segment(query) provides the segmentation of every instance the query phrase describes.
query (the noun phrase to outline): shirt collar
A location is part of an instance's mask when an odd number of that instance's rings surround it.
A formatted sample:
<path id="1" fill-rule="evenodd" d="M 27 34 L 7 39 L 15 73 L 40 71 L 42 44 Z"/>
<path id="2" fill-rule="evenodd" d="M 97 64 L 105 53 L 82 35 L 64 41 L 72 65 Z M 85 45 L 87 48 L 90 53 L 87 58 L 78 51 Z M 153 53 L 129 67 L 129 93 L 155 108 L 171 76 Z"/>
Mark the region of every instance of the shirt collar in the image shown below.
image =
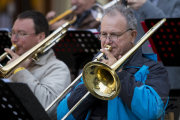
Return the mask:
<path id="1" fill-rule="evenodd" d="M 38 58 L 40 60 L 35 61 L 34 64 L 39 65 L 43 65 L 47 63 L 47 59 L 49 59 L 49 58 L 54 56 L 55 58 L 55 55 L 53 51 L 54 50 L 50 50 L 48 51 L 42 55 Z"/>

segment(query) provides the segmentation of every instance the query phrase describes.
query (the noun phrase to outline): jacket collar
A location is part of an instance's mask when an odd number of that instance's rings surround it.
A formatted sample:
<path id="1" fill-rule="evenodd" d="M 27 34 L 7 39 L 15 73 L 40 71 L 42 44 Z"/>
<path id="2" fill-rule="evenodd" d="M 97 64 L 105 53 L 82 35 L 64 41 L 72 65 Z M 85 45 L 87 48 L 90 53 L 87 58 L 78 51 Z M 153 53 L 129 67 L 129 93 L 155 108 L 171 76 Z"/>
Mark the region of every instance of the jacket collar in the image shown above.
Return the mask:
<path id="1" fill-rule="evenodd" d="M 55 57 L 55 55 L 52 49 L 48 51 L 42 55 L 38 58 L 39 60 L 34 62 L 34 64 L 38 65 L 42 65 L 46 64 L 48 59 L 51 57 Z"/>
<path id="2" fill-rule="evenodd" d="M 142 66 L 144 62 L 143 63 L 144 59 L 143 61 L 142 50 L 142 48 L 141 47 L 136 51 L 135 52 L 132 56 L 131 54 L 131 57 L 128 58 L 125 63 L 123 68 L 125 68 L 129 66 L 133 66 L 140 67 Z"/>

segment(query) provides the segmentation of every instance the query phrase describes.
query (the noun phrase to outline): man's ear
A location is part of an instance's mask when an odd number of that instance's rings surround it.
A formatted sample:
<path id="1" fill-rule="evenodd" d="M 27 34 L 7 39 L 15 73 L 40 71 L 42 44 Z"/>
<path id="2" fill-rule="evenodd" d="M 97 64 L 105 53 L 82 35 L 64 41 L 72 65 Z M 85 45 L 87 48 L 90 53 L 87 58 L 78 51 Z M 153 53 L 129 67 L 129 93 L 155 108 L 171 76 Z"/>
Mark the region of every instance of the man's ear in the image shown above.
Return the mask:
<path id="1" fill-rule="evenodd" d="M 131 35 L 132 39 L 131 40 L 133 41 L 130 41 L 134 44 L 137 34 L 137 31 L 136 30 L 132 30 Z"/>
<path id="2" fill-rule="evenodd" d="M 42 32 L 38 34 L 38 43 L 45 39 L 45 34 L 46 33 Z"/>

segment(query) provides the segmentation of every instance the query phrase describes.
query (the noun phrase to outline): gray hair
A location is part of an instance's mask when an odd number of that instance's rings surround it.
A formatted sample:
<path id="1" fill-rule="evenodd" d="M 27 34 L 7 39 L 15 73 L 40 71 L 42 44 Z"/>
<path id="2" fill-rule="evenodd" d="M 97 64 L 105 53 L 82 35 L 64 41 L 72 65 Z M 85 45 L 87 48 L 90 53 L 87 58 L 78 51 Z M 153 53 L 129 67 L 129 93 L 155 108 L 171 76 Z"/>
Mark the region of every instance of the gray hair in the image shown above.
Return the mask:
<path id="1" fill-rule="evenodd" d="M 121 15 L 123 15 L 127 21 L 127 27 L 130 29 L 135 29 L 136 31 L 137 27 L 137 21 L 135 17 L 132 9 L 123 5 L 117 4 L 114 5 L 106 9 L 104 13 L 103 18 L 106 14 L 107 15 L 115 16 L 118 11 Z"/>

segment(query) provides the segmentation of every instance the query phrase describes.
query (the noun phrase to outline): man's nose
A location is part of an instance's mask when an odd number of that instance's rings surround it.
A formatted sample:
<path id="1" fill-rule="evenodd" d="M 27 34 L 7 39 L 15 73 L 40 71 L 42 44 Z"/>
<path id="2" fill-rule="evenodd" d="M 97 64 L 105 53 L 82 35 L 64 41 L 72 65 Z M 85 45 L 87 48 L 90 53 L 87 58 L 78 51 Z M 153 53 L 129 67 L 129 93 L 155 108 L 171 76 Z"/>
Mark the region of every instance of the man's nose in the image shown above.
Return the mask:
<path id="1" fill-rule="evenodd" d="M 15 43 L 18 41 L 18 35 L 16 34 L 12 36 L 11 35 L 11 40 L 14 44 Z"/>
<path id="2" fill-rule="evenodd" d="M 107 35 L 106 37 L 105 44 L 111 44 L 112 42 L 111 37 L 110 39 L 110 35 Z"/>

